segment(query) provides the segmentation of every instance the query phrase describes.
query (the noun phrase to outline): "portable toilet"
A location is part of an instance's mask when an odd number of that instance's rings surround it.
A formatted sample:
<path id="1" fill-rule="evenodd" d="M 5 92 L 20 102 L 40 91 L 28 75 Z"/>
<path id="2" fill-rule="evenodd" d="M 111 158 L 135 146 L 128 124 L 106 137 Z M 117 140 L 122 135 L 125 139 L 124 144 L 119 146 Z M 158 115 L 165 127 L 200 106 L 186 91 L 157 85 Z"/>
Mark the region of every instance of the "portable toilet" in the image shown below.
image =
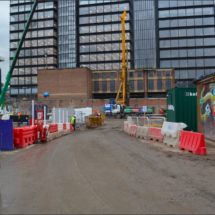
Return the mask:
<path id="1" fill-rule="evenodd" d="M 167 120 L 168 122 L 172 122 L 185 123 L 188 127 L 184 130 L 190 131 L 197 132 L 197 91 L 196 87 L 180 88 L 182 87 L 175 87 L 174 89 L 167 91 Z"/>

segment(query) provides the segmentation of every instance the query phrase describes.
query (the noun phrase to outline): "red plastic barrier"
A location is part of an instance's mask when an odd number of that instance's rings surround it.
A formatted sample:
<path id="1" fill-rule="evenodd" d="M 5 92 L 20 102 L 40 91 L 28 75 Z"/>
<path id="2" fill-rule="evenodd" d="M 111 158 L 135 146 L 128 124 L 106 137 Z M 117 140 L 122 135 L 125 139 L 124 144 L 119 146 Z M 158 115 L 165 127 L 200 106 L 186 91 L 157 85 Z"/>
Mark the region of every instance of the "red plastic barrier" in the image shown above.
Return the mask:
<path id="1" fill-rule="evenodd" d="M 74 124 L 70 123 L 70 130 L 72 133 L 73 129 L 73 125 Z"/>
<path id="2" fill-rule="evenodd" d="M 53 133 L 58 132 L 58 124 L 49 124 L 49 133 Z"/>
<path id="3" fill-rule="evenodd" d="M 28 127 L 15 128 L 13 129 L 14 137 L 14 147 L 19 148 L 24 148 L 28 146 L 28 145 L 32 145 L 35 142 L 37 133 L 37 127 L 35 126 L 26 126 Z"/>
<path id="4" fill-rule="evenodd" d="M 132 125 L 130 127 L 130 131 L 129 132 L 130 136 L 136 137 L 137 127 L 138 126 Z"/>
<path id="5" fill-rule="evenodd" d="M 159 141 L 159 142 L 163 143 L 163 139 L 164 137 L 161 133 L 161 129 L 157 128 L 149 128 L 148 131 L 147 140 Z"/>
<path id="6" fill-rule="evenodd" d="M 63 123 L 63 130 L 66 130 L 66 123 Z"/>
<path id="7" fill-rule="evenodd" d="M 180 144 L 179 148 L 182 150 L 188 151 L 194 153 L 192 154 L 205 155 L 207 154 L 207 149 L 205 145 L 205 142 L 204 135 L 199 133 L 184 131 L 182 131 L 180 139 Z"/>

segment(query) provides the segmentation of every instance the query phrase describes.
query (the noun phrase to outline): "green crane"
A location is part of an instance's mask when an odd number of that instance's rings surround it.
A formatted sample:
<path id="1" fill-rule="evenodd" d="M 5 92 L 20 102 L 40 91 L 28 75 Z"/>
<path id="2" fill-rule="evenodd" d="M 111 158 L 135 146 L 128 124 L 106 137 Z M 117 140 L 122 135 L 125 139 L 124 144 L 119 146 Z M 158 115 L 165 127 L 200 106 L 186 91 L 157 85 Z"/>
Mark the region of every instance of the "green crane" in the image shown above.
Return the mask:
<path id="1" fill-rule="evenodd" d="M 5 100 L 5 94 L 7 90 L 10 83 L 10 82 L 13 72 L 15 66 L 20 52 L 22 46 L 26 35 L 30 25 L 33 15 L 37 5 L 37 0 L 35 0 L 28 19 L 23 31 L 22 35 L 19 42 L 18 46 L 16 50 L 16 52 L 13 58 L 10 68 L 6 77 L 6 81 L 2 90 L 0 98 L 0 106 L 2 109 L 3 111 Z"/>

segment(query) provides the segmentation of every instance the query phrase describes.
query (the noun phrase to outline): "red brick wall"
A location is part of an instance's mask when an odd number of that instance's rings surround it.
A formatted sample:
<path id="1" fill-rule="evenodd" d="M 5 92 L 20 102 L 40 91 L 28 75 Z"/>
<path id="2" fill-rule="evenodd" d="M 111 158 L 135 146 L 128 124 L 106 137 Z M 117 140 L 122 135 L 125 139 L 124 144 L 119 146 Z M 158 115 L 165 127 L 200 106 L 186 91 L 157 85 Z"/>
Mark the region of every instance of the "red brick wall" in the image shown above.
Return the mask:
<path id="1" fill-rule="evenodd" d="M 81 98 L 88 98 L 88 99 L 92 98 L 92 81 L 91 77 L 92 77 L 91 71 L 87 68 L 76 68 L 74 69 L 66 69 L 42 70 L 38 70 L 38 99 L 43 99 L 43 93 L 45 92 L 49 92 L 50 94 L 49 99 L 60 99 Z"/>

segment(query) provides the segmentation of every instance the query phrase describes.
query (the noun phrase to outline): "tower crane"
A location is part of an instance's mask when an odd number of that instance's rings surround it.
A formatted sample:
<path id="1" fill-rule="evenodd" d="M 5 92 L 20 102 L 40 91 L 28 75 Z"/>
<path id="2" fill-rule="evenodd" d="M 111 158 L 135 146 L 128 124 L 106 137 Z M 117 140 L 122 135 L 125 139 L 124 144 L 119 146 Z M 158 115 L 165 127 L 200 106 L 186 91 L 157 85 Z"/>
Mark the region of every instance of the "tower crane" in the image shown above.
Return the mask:
<path id="1" fill-rule="evenodd" d="M 125 19 L 127 16 L 126 12 L 125 10 L 121 17 L 120 15 L 121 20 L 122 30 L 122 75 L 118 77 L 121 79 L 121 83 L 117 94 L 116 100 L 116 104 L 119 105 L 128 105 L 129 95 L 129 83 L 127 81 L 126 63 L 125 56 L 126 56 L 125 39 Z M 128 54 L 127 57 L 128 59 Z"/>

